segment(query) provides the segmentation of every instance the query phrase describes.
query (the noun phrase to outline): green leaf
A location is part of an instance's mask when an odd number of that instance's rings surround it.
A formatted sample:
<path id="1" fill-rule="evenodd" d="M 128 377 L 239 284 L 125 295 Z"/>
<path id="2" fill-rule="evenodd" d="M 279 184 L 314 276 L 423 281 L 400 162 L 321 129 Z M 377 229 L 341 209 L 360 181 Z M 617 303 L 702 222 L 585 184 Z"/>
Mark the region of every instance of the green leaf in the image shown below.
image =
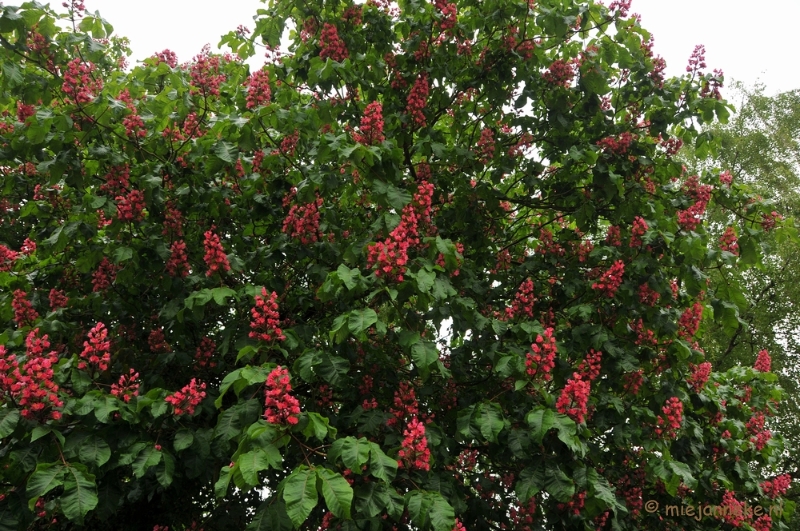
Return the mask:
<path id="1" fill-rule="evenodd" d="M 342 461 L 346 467 L 357 472 L 369 460 L 370 444 L 366 438 L 355 439 L 353 436 L 342 439 L 341 452 Z"/>
<path id="2" fill-rule="evenodd" d="M 236 407 L 232 407 L 220 414 L 218 420 L 214 433 L 214 438 L 221 438 L 224 440 L 230 440 L 238 436 L 242 431 L 243 427 L 240 416 L 240 411 Z"/>
<path id="3" fill-rule="evenodd" d="M 81 462 L 86 465 L 91 465 L 99 467 L 106 463 L 111 457 L 111 450 L 108 444 L 101 438 L 93 435 L 84 439 L 80 447 L 78 455 Z"/>
<path id="4" fill-rule="evenodd" d="M 113 259 L 114 263 L 118 264 L 126 261 L 132 259 L 134 252 L 132 248 L 126 247 L 118 247 L 113 254 Z"/>
<path id="5" fill-rule="evenodd" d="M 189 430 L 185 429 L 181 429 L 175 434 L 174 445 L 174 449 L 179 452 L 191 446 L 193 442 L 194 438 L 193 434 Z"/>
<path id="6" fill-rule="evenodd" d="M 544 484 L 545 490 L 557 500 L 563 503 L 568 502 L 575 492 L 575 486 L 572 480 L 555 463 L 548 462 L 546 467 Z"/>
<path id="7" fill-rule="evenodd" d="M 408 493 L 406 497 L 408 513 L 416 527 L 420 529 L 426 529 L 430 521 L 430 512 L 433 501 L 432 497 L 423 491 L 415 490 Z"/>
<path id="8" fill-rule="evenodd" d="M 427 493 L 432 499 L 432 504 L 430 510 L 430 518 L 434 531 L 452 531 L 455 527 L 455 515 L 453 507 L 444 498 L 440 493 L 436 492 Z"/>
<path id="9" fill-rule="evenodd" d="M 64 514 L 68 519 L 81 525 L 86 514 L 97 506 L 98 501 L 95 477 L 86 470 L 86 468 L 80 465 L 70 465 L 65 472 L 64 491 L 60 499 L 61 508 Z"/>
<path id="10" fill-rule="evenodd" d="M 156 478 L 161 486 L 165 488 L 172 484 L 175 467 L 175 459 L 168 453 L 162 451 L 162 462 L 155 468 Z"/>
<path id="11" fill-rule="evenodd" d="M 350 312 L 348 320 L 348 328 L 352 334 L 359 335 L 366 331 L 371 326 L 377 322 L 377 314 L 372 308 L 366 308 L 368 309 L 356 310 Z"/>
<path id="12" fill-rule="evenodd" d="M 515 487 L 515 492 L 520 501 L 524 502 L 539 493 L 543 488 L 545 483 L 544 470 L 540 467 L 528 467 L 519 473 L 518 481 Z"/>
<path id="13" fill-rule="evenodd" d="M 371 475 L 388 483 L 392 482 L 396 475 L 398 467 L 397 461 L 387 456 L 377 444 L 370 442 L 370 451 L 369 470 Z"/>
<path id="14" fill-rule="evenodd" d="M 6 405 L 6 406 L 0 409 L 0 439 L 4 438 L 13 433 L 21 417 L 19 411 L 11 408 Z"/>
<path id="15" fill-rule="evenodd" d="M 238 156 L 238 151 L 235 145 L 229 142 L 220 140 L 216 144 L 214 148 L 214 154 L 223 161 L 232 164 L 237 160 Z"/>
<path id="16" fill-rule="evenodd" d="M 38 464 L 33 474 L 29 477 L 26 488 L 26 495 L 29 500 L 29 509 L 33 510 L 35 504 L 39 497 L 43 496 L 51 490 L 64 484 L 65 471 L 65 467 L 61 462 L 55 463 L 42 463 Z"/>
<path id="17" fill-rule="evenodd" d="M 110 415 L 115 411 L 119 411 L 118 401 L 114 396 L 106 395 L 99 400 L 95 401 L 94 406 L 95 415 L 98 421 L 104 423 L 108 423 Z"/>
<path id="18" fill-rule="evenodd" d="M 532 411 L 526 416 L 526 420 L 531 429 L 531 435 L 537 444 L 541 444 L 542 441 L 547 432 L 555 425 L 555 415 L 552 410 L 540 407 Z"/>
<path id="19" fill-rule="evenodd" d="M 132 468 L 135 476 L 138 478 L 142 478 L 150 467 L 157 465 L 160 461 L 162 457 L 162 452 L 155 449 L 154 445 L 147 445 L 139 454 L 132 464 Z"/>
<path id="20" fill-rule="evenodd" d="M 435 272 L 430 272 L 423 269 L 417 272 L 416 275 L 417 285 L 421 293 L 425 293 L 429 292 L 433 286 L 436 279 L 436 275 Z"/>
<path id="21" fill-rule="evenodd" d="M 264 449 L 258 448 L 241 455 L 236 459 L 236 463 L 245 481 L 250 485 L 255 487 L 260 484 L 258 473 L 271 467 L 276 468 L 280 467 L 280 460 L 276 463 L 271 455 Z"/>
<path id="22" fill-rule="evenodd" d="M 224 498 L 227 494 L 230 483 L 232 476 L 231 467 L 226 466 L 221 469 L 219 478 L 215 484 L 214 489 L 215 495 L 217 499 Z"/>
<path id="23" fill-rule="evenodd" d="M 335 435 L 336 429 L 329 426 L 329 419 L 321 416 L 321 415 L 315 412 L 308 412 L 303 415 L 308 419 L 308 423 L 303 430 L 303 434 L 308 438 L 315 436 L 318 440 L 323 441 L 331 432 Z"/>
<path id="24" fill-rule="evenodd" d="M 357 268 L 351 269 L 342 263 L 337 269 L 337 273 L 338 277 L 344 284 L 348 290 L 353 290 L 357 285 L 355 278 L 361 277 L 360 272 Z"/>
<path id="25" fill-rule="evenodd" d="M 217 305 L 222 306 L 226 306 L 226 297 L 236 297 L 236 292 L 230 288 L 224 287 L 219 287 L 211 290 L 212 296 Z"/>
<path id="26" fill-rule="evenodd" d="M 294 470 L 291 475 L 287 478 L 284 486 L 283 497 L 286 504 L 286 511 L 295 528 L 299 528 L 306 520 L 318 502 L 318 495 L 316 482 L 317 476 L 314 470 L 310 469 L 303 465 Z"/>
<path id="27" fill-rule="evenodd" d="M 504 427 L 505 423 L 503 419 L 502 410 L 498 404 L 492 402 L 488 402 L 479 405 L 475 415 L 475 421 L 476 425 L 485 439 L 491 442 L 497 442 L 497 437 Z"/>
<path id="28" fill-rule="evenodd" d="M 341 518 L 350 519 L 350 514 L 353 497 L 353 490 L 347 481 L 339 474 L 324 468 L 317 468 L 317 475 L 321 488 L 322 493 L 328 508 L 336 517 Z"/>
<path id="29" fill-rule="evenodd" d="M 370 482 L 356 488 L 354 493 L 356 510 L 359 515 L 363 516 L 365 515 L 370 518 L 374 517 L 381 513 L 387 506 L 389 502 L 386 486 L 375 482 Z"/>
<path id="30" fill-rule="evenodd" d="M 436 346 L 436 344 L 430 341 L 419 341 L 412 346 L 411 353 L 415 367 L 423 374 L 423 378 L 425 378 L 429 372 L 429 367 L 434 364 L 439 360 L 439 352 Z"/>

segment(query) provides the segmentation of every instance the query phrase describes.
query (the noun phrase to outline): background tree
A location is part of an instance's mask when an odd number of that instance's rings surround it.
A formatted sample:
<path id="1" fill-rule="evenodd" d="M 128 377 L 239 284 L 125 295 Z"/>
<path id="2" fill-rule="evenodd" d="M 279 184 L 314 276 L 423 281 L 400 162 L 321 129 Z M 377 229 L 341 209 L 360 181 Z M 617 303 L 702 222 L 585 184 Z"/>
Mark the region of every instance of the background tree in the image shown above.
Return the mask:
<path id="1" fill-rule="evenodd" d="M 789 478 L 762 479 L 780 459 L 782 444 L 764 425 L 780 396 L 766 351 L 745 366 L 713 374 L 698 341 L 710 317 L 735 330 L 741 291 L 715 281 L 712 269 L 757 266 L 765 235 L 793 235 L 747 185 L 713 171 L 685 174 L 674 156 L 681 142 L 704 149 L 710 137 L 695 126 L 729 115 L 719 96 L 721 74 L 706 72 L 701 49 L 694 51 L 686 77 L 666 80 L 649 36 L 622 1 L 605 5 L 570 1 L 317 2 L 279 0 L 258 12 L 253 33 L 241 28 L 221 40 L 242 58 L 267 45 L 270 60 L 254 73 L 235 55 L 203 52 L 184 64 L 166 49 L 128 71 L 123 68 L 124 42 L 110 38 L 112 27 L 74 0 L 66 16 L 35 3 L 3 7 L 0 19 L 2 82 L 0 316 L 6 327 L 0 338 L 0 528 L 287 529 L 718 529 L 720 525 L 783 529 L 795 505 L 780 500 Z M 710 248 L 705 210 L 719 206 L 739 215 L 741 256 Z M 782 506 L 782 516 L 742 513 L 743 503 Z M 694 518 L 697 504 L 719 504 L 725 513 Z M 655 504 L 693 506 L 677 515 L 652 510 Z M 286 29 L 291 42 L 287 55 L 276 48 Z"/>
<path id="2" fill-rule="evenodd" d="M 772 356 L 773 367 L 786 394 L 774 423 L 789 444 L 780 469 L 795 478 L 800 477 L 798 449 L 800 445 L 798 363 L 800 319 L 794 303 L 799 297 L 797 280 L 800 276 L 799 249 L 795 239 L 783 237 L 776 233 L 762 242 L 762 249 L 767 257 L 758 267 L 745 269 L 719 269 L 719 280 L 726 285 L 732 284 L 743 291 L 744 298 L 738 302 L 740 323 L 726 331 L 724 327 L 710 324 L 704 339 L 710 359 L 720 371 L 746 363 L 761 349 L 768 349 Z M 728 124 L 708 124 L 705 129 L 713 134 L 721 148 L 712 155 L 698 158 L 690 148 L 685 161 L 692 167 L 713 165 L 727 169 L 735 182 L 746 183 L 778 212 L 787 217 L 787 224 L 793 225 L 800 206 L 800 145 L 800 90 L 769 96 L 765 95 L 765 87 L 758 85 L 751 87 L 735 82 L 731 92 L 737 111 Z M 714 212 L 709 216 L 719 238 L 729 225 L 739 232 L 743 229 L 732 212 L 721 209 Z M 788 497 L 795 499 L 797 493 L 791 492 Z M 742 249 L 749 254 L 753 249 Z"/>

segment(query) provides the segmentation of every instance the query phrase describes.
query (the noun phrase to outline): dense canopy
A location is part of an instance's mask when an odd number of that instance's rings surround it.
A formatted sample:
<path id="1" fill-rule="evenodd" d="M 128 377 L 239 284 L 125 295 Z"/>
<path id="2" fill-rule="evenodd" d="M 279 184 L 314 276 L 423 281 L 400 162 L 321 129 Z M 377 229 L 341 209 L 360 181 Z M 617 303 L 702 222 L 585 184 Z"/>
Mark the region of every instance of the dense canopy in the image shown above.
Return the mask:
<path id="1" fill-rule="evenodd" d="M 65 15 L 35 2 L 0 9 L 0 529 L 228 529 L 598 530 L 784 528 L 795 507 L 781 498 L 791 480 L 773 473 L 783 444 L 766 426 L 781 396 L 767 351 L 724 373 L 715 373 L 702 348 L 703 323 L 714 321 L 732 335 L 747 304 L 738 288 L 713 272 L 758 266 L 769 242 L 796 237 L 773 207 L 720 167 L 690 175 L 674 157 L 684 142 L 702 155 L 715 147 L 700 125 L 728 117 L 720 72 L 708 72 L 699 47 L 682 78 L 667 79 L 650 35 L 620 0 L 608 5 L 574 0 L 326 1 L 275 0 L 256 14 L 254 30 L 241 27 L 221 39 L 232 52 L 219 55 L 206 49 L 184 64 L 167 49 L 128 68 L 124 46 L 107 22 L 72 0 Z M 709 227 L 710 208 L 729 211 L 730 228 Z"/>

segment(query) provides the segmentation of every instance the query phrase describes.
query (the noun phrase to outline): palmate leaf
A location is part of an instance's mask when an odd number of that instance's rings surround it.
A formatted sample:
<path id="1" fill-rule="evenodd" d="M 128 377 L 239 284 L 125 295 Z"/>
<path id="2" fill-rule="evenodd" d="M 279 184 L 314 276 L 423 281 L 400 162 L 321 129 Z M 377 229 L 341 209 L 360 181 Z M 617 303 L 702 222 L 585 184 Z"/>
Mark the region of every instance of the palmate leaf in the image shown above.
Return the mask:
<path id="1" fill-rule="evenodd" d="M 317 474 L 320 488 L 328 508 L 336 517 L 341 518 L 350 519 L 351 507 L 353 499 L 353 490 L 349 483 L 340 474 L 324 468 L 317 468 Z"/>
<path id="2" fill-rule="evenodd" d="M 98 501 L 96 484 L 95 483 L 95 476 L 89 473 L 85 467 L 81 465 L 72 464 L 65 469 L 64 491 L 60 499 L 61 508 L 65 516 L 71 521 L 82 524 L 84 517 L 97 506 Z"/>
<path id="3" fill-rule="evenodd" d="M 111 449 L 106 441 L 96 436 L 91 436 L 83 440 L 78 453 L 80 461 L 85 464 L 99 467 L 106 463 L 111 458 Z"/>
<path id="4" fill-rule="evenodd" d="M 0 439 L 6 437 L 12 433 L 18 424 L 20 418 L 20 414 L 18 410 L 6 406 L 0 409 Z"/>
<path id="5" fill-rule="evenodd" d="M 44 495 L 53 489 L 64 484 L 65 470 L 66 467 L 59 461 L 54 463 L 40 463 L 28 480 L 26 490 L 26 494 L 29 500 L 29 509 L 32 510 L 38 498 Z"/>
<path id="6" fill-rule="evenodd" d="M 318 502 L 317 479 L 317 475 L 315 471 L 305 466 L 302 466 L 297 469 L 286 479 L 283 492 L 283 499 L 286 504 L 286 511 L 295 528 L 299 528 L 307 518 Z"/>

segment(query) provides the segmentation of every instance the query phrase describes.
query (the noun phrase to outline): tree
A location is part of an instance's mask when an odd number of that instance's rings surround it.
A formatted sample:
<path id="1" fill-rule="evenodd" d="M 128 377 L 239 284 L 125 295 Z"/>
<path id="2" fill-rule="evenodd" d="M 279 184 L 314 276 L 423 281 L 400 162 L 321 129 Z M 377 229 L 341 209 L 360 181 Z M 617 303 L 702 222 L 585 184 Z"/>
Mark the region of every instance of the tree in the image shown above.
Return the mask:
<path id="1" fill-rule="evenodd" d="M 779 460 L 782 443 L 763 426 L 780 396 L 766 351 L 751 365 L 712 373 L 698 342 L 712 317 L 732 329 L 738 324 L 736 286 L 714 283 L 713 269 L 757 266 L 764 235 L 792 234 L 748 186 L 711 170 L 688 176 L 674 156 L 682 142 L 706 150 L 714 144 L 697 126 L 729 115 L 729 106 L 719 98 L 720 73 L 706 73 L 701 49 L 693 54 L 687 76 L 666 80 L 651 39 L 622 1 L 609 6 L 575 1 L 339 2 L 275 1 L 256 15 L 254 32 L 241 28 L 222 37 L 232 54 L 202 53 L 183 65 L 167 49 L 126 70 L 124 41 L 113 37 L 110 25 L 74 0 L 65 16 L 37 3 L 3 7 L 0 18 L 2 85 L 0 320 L 0 391 L 0 529 L 252 529 L 718 529 L 720 524 L 783 529 L 795 506 L 782 500 L 788 478 L 761 479 Z M 711 245 L 705 211 L 718 205 L 738 214 L 746 230 L 737 236 L 742 255 Z M 268 48 L 268 63 L 252 72 L 244 62 L 259 45 Z M 742 511 L 744 504 L 764 506 L 772 515 Z M 277 47 L 288 29 L 288 54 Z"/>
<path id="2" fill-rule="evenodd" d="M 745 297 L 739 303 L 740 323 L 727 333 L 721 326 L 710 325 L 704 338 L 712 362 L 722 370 L 747 362 L 761 349 L 768 349 L 772 355 L 773 367 L 786 394 L 773 425 L 781 427 L 781 433 L 787 443 L 787 452 L 780 466 L 783 472 L 799 478 L 797 449 L 800 442 L 800 427 L 797 423 L 798 401 L 797 375 L 798 329 L 800 324 L 794 303 L 800 296 L 795 279 L 800 273 L 797 257 L 800 252 L 795 239 L 772 234 L 761 243 L 766 257 L 756 268 L 719 270 L 719 282 L 736 285 Z M 787 223 L 792 225 L 800 206 L 798 194 L 800 152 L 796 141 L 800 127 L 800 92 L 793 91 L 770 96 L 765 95 L 763 86 L 748 87 L 738 82 L 733 88 L 737 111 L 730 123 L 707 125 L 706 129 L 714 135 L 722 148 L 717 153 L 700 159 L 687 152 L 686 163 L 691 166 L 720 166 L 727 169 L 735 181 L 749 184 L 753 191 L 772 203 L 774 209 L 787 217 Z M 718 237 L 730 226 L 738 232 L 745 230 L 731 212 L 719 208 L 709 216 Z"/>

